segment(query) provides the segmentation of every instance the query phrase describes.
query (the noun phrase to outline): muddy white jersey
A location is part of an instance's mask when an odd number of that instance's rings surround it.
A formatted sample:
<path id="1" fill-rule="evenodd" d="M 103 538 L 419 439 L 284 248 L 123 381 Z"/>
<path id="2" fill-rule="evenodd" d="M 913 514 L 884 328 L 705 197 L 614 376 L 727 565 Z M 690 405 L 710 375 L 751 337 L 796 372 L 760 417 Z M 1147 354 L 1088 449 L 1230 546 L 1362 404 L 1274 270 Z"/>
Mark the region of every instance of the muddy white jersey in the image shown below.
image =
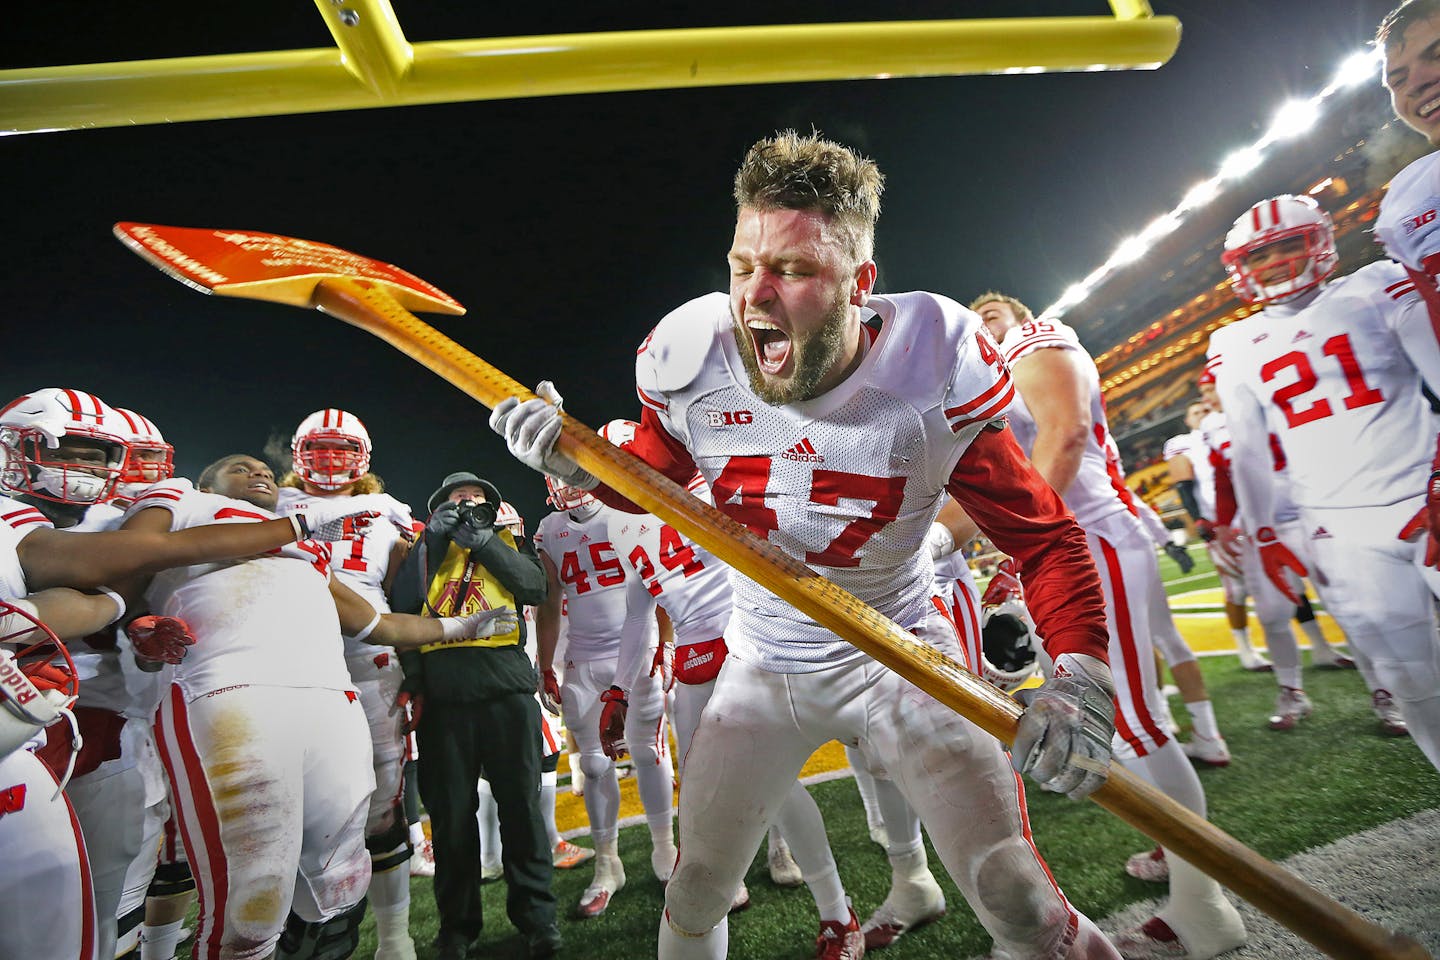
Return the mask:
<path id="1" fill-rule="evenodd" d="M 403 539 L 402 530 L 411 530 L 413 520 L 409 507 L 388 494 L 377 493 L 343 497 L 346 508 L 355 511 L 375 511 L 380 515 L 373 519 L 362 538 L 332 543 L 333 573 L 347 586 L 363 597 L 380 613 L 390 612 L 384 586 L 395 545 Z M 315 496 L 293 487 L 280 487 L 276 510 L 281 515 L 304 513 L 316 502 L 333 504 L 335 498 Z M 347 658 L 370 659 L 379 654 L 393 652 L 393 648 L 364 642 L 358 643 L 346 636 L 345 642 Z"/>
<path id="2" fill-rule="evenodd" d="M 1424 305 L 1401 267 L 1383 260 L 1332 282 L 1294 303 L 1273 305 L 1249 320 L 1215 331 L 1209 349 L 1235 449 L 1247 457 L 1265 461 L 1270 433 L 1277 437 L 1289 467 L 1292 497 L 1303 508 L 1336 508 L 1389 505 L 1422 492 L 1435 446 L 1435 430 L 1422 389 L 1422 376 L 1440 383 L 1440 354 Z M 1244 474 L 1237 478 L 1237 496 L 1248 511 L 1258 494 L 1243 487 Z"/>
<path id="3" fill-rule="evenodd" d="M 186 620 L 196 638 L 174 677 L 188 701 L 222 688 L 247 684 L 353 690 L 344 661 L 338 616 L 329 589 L 331 551 L 328 543 L 301 540 L 258 558 L 172 568 L 156 574 L 145 596 L 153 611 Z M 126 519 L 145 509 L 160 508 L 171 512 L 171 531 L 219 523 L 246 523 L 273 519 L 276 515 L 251 503 L 193 490 L 188 481 L 174 480 L 152 486 L 126 511 Z"/>
<path id="4" fill-rule="evenodd" d="M 1215 504 L 1214 469 L 1209 458 L 1209 449 L 1205 445 L 1203 436 L 1198 428 L 1185 434 L 1178 435 L 1166 441 L 1163 450 L 1163 458 L 1167 461 L 1176 456 L 1185 456 L 1192 466 L 1194 477 L 1193 491 L 1197 504 L 1204 518 L 1213 519 Z"/>
<path id="5" fill-rule="evenodd" d="M 1061 496 L 1082 526 L 1089 527 L 1107 517 L 1120 512 L 1135 514 L 1132 495 L 1125 483 L 1117 447 L 1108 429 L 1098 375 L 1093 361 L 1081 345 L 1073 329 L 1060 321 L 1033 321 L 1010 329 L 1000 346 L 1005 362 L 1012 366 L 1039 350 L 1056 349 L 1072 351 L 1082 358 L 1090 395 L 1089 412 L 1092 426 L 1076 477 Z M 1018 393 L 1009 417 L 1018 442 L 1028 455 L 1032 452 L 1037 434 L 1036 422 Z"/>
<path id="6" fill-rule="evenodd" d="M 626 568 L 627 633 L 653 623 L 656 604 L 665 610 L 673 626 L 675 648 L 723 638 L 731 614 L 732 598 L 728 567 L 702 547 L 654 515 L 610 511 L 609 537 Z M 628 688 L 636 665 L 627 661 L 641 645 L 634 641 L 622 655 L 617 670 L 617 682 Z M 701 498 L 710 502 L 707 490 Z"/>
<path id="7" fill-rule="evenodd" d="M 53 524 L 37 508 L 10 498 L 0 496 L 0 597 L 8 600 L 23 599 L 28 593 L 24 572 L 18 557 L 18 546 L 25 536 L 37 529 L 53 528 Z"/>
<path id="8" fill-rule="evenodd" d="M 621 633 L 626 616 L 625 569 L 609 537 L 608 525 L 612 508 L 601 505 L 595 513 L 582 521 L 576 521 L 569 512 L 552 512 L 541 520 L 533 541 L 538 551 L 547 554 L 554 565 L 562 587 L 567 623 L 566 662 L 577 663 L 617 658 Z"/>
<path id="9" fill-rule="evenodd" d="M 753 392 L 734 337 L 727 295 L 715 293 L 690 301 L 661 320 L 636 357 L 639 397 L 671 435 L 684 445 L 712 490 L 717 508 L 906 628 L 915 627 L 932 610 L 933 568 L 923 544 L 957 461 L 980 430 L 1004 415 L 1015 392 L 1009 374 L 977 315 L 949 299 L 923 292 L 871 297 L 866 324 L 868 349 L 854 371 L 838 386 L 815 399 L 781 406 L 768 405 Z M 769 672 L 810 673 L 863 657 L 862 653 L 737 570 L 731 576 L 736 599 L 726 638 L 731 653 Z"/>

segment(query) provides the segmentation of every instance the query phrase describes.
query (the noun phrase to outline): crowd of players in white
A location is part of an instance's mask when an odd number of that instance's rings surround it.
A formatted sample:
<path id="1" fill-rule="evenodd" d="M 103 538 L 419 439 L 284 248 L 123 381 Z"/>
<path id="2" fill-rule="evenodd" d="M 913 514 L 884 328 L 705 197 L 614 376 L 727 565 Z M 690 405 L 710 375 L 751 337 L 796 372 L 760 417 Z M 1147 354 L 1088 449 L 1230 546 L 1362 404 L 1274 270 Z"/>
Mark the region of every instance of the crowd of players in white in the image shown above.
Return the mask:
<path id="1" fill-rule="evenodd" d="M 540 699 L 572 732 L 596 857 L 577 915 L 599 917 L 627 882 L 618 854 L 616 758 L 631 753 L 652 839 L 652 870 L 667 885 L 660 957 L 724 957 L 730 913 L 749 902 L 742 875 L 768 831 L 775 878 L 808 885 L 820 918 L 817 957 L 854 960 L 946 912 L 921 841 L 921 824 L 1002 957 L 1213 957 L 1245 943 L 1244 923 L 1215 880 L 1161 850 L 1131 858 L 1127 871 L 1170 884 L 1170 899 L 1150 921 L 1109 940 L 1063 895 L 1030 841 L 1019 774 L 1077 798 L 1097 788 L 1113 758 L 1202 816 L 1206 798 L 1190 761 L 1230 762 L 1199 674 L 1184 692 L 1196 737 L 1177 743 L 1157 681 L 1156 650 L 1180 677 L 1193 658 L 1169 620 L 1156 555 L 1170 534 L 1126 486 L 1091 358 L 1063 322 L 1036 322 L 1018 300 L 989 293 L 967 308 L 931 293 L 876 295 L 871 247 L 881 182 L 874 164 L 833 143 L 786 133 L 755 145 L 737 179 L 731 290 L 684 304 L 655 327 L 637 356 L 638 421 L 613 420 L 601 433 L 1007 692 L 1043 671 L 1010 757 L 990 738 L 557 452 L 559 394 L 500 404 L 490 422 L 518 458 L 546 474 L 554 511 L 534 532 L 551 591 L 535 615 Z M 172 478 L 172 450 L 149 419 L 73 389 L 39 389 L 0 409 L 4 626 L 0 656 L 0 926 L 16 956 L 171 960 L 194 884 L 201 902 L 196 957 L 347 957 L 369 898 L 383 959 L 415 956 L 408 929 L 410 844 L 399 804 L 405 749 L 397 647 L 512 630 L 515 610 L 433 619 L 390 614 L 385 587 L 417 530 L 407 506 L 369 485 L 370 438 L 355 415 L 330 408 L 307 417 L 294 436 L 294 474 L 280 487 L 266 464 L 241 454 L 216 462 L 194 483 Z M 1269 197 L 1242 214 L 1226 238 L 1224 260 L 1238 296 L 1265 309 L 1211 337 L 1204 402 L 1167 452 L 1236 607 L 1253 595 L 1280 690 L 1271 727 L 1290 730 L 1311 712 L 1290 625 L 1307 576 L 1348 639 L 1346 658 L 1302 615 L 1315 662 L 1360 668 L 1386 733 L 1407 734 L 1440 767 L 1440 661 L 1434 601 L 1440 594 L 1440 424 L 1424 385 L 1440 385 L 1440 153 L 1395 178 L 1375 230 L 1391 257 L 1340 277 L 1330 218 L 1309 197 Z M 890 894 L 862 925 L 846 897 L 817 806 L 795 776 L 814 747 L 833 738 L 845 744 L 893 870 Z M 1440 142 L 1440 1 L 1411 0 L 1382 35 L 1397 113 Z M 980 531 L 1013 557 L 982 599 L 958 546 Z M 671 792 L 681 779 L 678 850 Z M 1245 641 L 1242 662 L 1268 667 Z M 679 743 L 673 771 L 665 718 Z"/>

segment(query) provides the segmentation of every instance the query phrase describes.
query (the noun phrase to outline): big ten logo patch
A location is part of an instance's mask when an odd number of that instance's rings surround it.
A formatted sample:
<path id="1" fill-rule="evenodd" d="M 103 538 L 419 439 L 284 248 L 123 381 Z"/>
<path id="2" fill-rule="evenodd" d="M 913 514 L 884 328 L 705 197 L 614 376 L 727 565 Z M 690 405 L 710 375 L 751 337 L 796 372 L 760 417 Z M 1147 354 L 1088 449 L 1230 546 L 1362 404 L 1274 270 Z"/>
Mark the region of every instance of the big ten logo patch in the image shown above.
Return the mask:
<path id="1" fill-rule="evenodd" d="M 1437 214 L 1437 206 L 1432 198 L 1430 207 L 1422 213 L 1405 219 L 1403 223 L 1403 228 L 1407 236 L 1435 221 Z"/>
<path id="2" fill-rule="evenodd" d="M 711 426 L 747 425 L 753 423 L 754 417 L 753 412 L 748 410 L 730 411 L 720 411 L 712 410 L 706 412 L 707 423 Z"/>
<path id="3" fill-rule="evenodd" d="M 6 788 L 0 789 L 0 817 L 9 814 L 19 812 L 24 808 L 27 788 L 26 784 L 22 783 Z"/>

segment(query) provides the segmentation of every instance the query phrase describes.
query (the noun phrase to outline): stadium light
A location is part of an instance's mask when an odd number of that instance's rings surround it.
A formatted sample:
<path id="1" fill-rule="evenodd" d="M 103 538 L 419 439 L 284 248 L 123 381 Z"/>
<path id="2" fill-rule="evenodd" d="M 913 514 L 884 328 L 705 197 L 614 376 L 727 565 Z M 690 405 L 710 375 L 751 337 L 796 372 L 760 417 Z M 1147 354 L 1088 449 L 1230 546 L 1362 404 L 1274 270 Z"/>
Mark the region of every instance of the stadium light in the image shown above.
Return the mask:
<path id="1" fill-rule="evenodd" d="M 1272 140 L 1283 140 L 1305 133 L 1317 123 L 1320 117 L 1321 98 L 1317 97 L 1309 100 L 1292 100 L 1285 103 L 1276 114 L 1266 138 Z"/>
<path id="2" fill-rule="evenodd" d="M 1224 158 L 1216 175 L 1191 187 L 1172 211 L 1153 220 L 1138 234 L 1124 240 L 1105 262 L 1080 282 L 1067 287 L 1061 297 L 1039 314 L 1039 319 L 1057 319 L 1070 307 L 1079 303 L 1116 270 L 1141 258 L 1160 239 L 1177 229 L 1188 215 L 1204 207 L 1219 196 L 1226 182 L 1240 179 L 1264 163 L 1266 149 L 1277 142 L 1303 134 L 1319 122 L 1326 100 L 1340 90 L 1374 79 L 1382 59 L 1381 50 L 1368 48 L 1352 54 L 1341 63 L 1330 83 L 1312 98 L 1289 100 L 1277 111 L 1267 132 L 1256 142 L 1232 152 Z"/>
<path id="3" fill-rule="evenodd" d="M 1148 248 L 1144 241 L 1138 236 L 1133 236 L 1123 240 L 1106 263 L 1115 266 L 1125 265 L 1135 261 L 1144 255 Z"/>
<path id="4" fill-rule="evenodd" d="M 1354 53 L 1342 62 L 1328 91 L 1359 84 L 1370 80 L 1375 77 L 1382 59 L 1382 53 L 1377 47 Z"/>
<path id="5" fill-rule="evenodd" d="M 1225 158 L 1220 167 L 1219 176 L 1220 180 L 1231 180 L 1240 179 L 1258 167 L 1262 162 L 1264 158 L 1263 150 L 1259 149 L 1258 144 L 1234 151 Z"/>
<path id="6" fill-rule="evenodd" d="M 1217 176 L 1197 184 L 1190 189 L 1183 197 L 1176 212 L 1183 212 L 1201 208 L 1207 204 L 1219 194 L 1221 181 Z"/>

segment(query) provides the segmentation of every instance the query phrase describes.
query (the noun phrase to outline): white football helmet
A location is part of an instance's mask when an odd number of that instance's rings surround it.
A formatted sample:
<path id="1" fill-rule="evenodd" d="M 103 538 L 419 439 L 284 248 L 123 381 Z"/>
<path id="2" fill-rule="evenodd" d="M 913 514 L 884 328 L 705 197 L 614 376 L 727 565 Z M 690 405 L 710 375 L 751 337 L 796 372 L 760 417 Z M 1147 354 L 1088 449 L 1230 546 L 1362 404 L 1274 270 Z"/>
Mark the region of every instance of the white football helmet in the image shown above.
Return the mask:
<path id="1" fill-rule="evenodd" d="M 296 430 L 292 442 L 293 470 L 299 478 L 327 491 L 337 490 L 369 473 L 372 446 L 368 431 L 358 417 L 343 410 L 328 408 L 313 413 L 304 419 Z"/>
<path id="2" fill-rule="evenodd" d="M 121 416 L 95 395 L 70 389 L 46 388 L 19 397 L 0 410 L 0 442 L 5 459 L 0 486 L 11 492 L 28 494 L 53 502 L 69 504 L 93 504 L 110 498 L 126 457 L 129 432 Z M 104 462 L 82 463 L 59 458 L 55 452 L 66 437 L 92 442 L 104 452 Z"/>
<path id="3" fill-rule="evenodd" d="M 981 678 L 1007 693 L 1012 693 L 1038 672 L 1038 660 L 1033 636 L 1023 615 L 1023 608 L 1015 601 L 1008 601 L 1000 606 L 986 609 L 982 627 Z"/>
<path id="4" fill-rule="evenodd" d="M 1245 302 L 1263 304 L 1283 302 L 1319 285 L 1335 271 L 1338 263 L 1333 224 L 1330 217 L 1311 197 L 1285 194 L 1259 202 L 1236 220 L 1227 234 L 1222 258 L 1237 296 Z M 1294 238 L 1304 238 L 1303 252 L 1269 264 L 1259 271 L 1251 270 L 1246 261 L 1261 248 Z M 1285 275 L 1265 283 L 1261 276 L 1282 269 Z"/>
<path id="5" fill-rule="evenodd" d="M 625 419 L 614 419 L 601 427 L 598 432 L 603 437 L 613 444 L 623 448 L 633 440 L 639 427 L 637 422 Z"/>
<path id="6" fill-rule="evenodd" d="M 524 521 L 514 506 L 507 501 L 502 501 L 497 510 L 495 524 L 507 528 L 515 538 L 519 538 L 525 535 Z"/>
<path id="7" fill-rule="evenodd" d="M 114 408 L 129 430 L 127 453 L 115 491 L 115 500 L 132 501 L 147 488 L 155 483 L 174 477 L 173 446 L 166 441 L 156 425 L 142 414 L 122 408 Z"/>
<path id="8" fill-rule="evenodd" d="M 0 601 L 0 757 L 7 756 L 36 736 L 40 730 L 64 716 L 79 694 L 76 671 L 67 649 L 51 630 L 28 610 L 9 602 Z M 38 686 L 33 678 L 44 678 Z"/>

